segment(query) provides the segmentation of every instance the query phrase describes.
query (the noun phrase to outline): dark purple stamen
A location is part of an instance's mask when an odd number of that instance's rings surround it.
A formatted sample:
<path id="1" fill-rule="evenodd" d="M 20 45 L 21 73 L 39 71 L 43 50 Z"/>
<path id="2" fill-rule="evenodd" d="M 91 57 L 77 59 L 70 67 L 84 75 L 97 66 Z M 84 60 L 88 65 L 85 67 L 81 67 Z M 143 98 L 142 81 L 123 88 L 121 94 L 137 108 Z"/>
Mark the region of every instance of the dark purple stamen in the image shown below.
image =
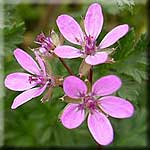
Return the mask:
<path id="1" fill-rule="evenodd" d="M 50 37 L 46 37 L 44 33 L 40 33 L 42 34 L 37 35 L 36 40 L 37 43 L 41 45 L 41 47 L 46 49 L 48 51 L 55 48 L 55 46 L 52 41 Z"/>
<path id="2" fill-rule="evenodd" d="M 96 42 L 93 38 L 92 36 L 86 36 L 85 39 L 85 54 L 88 55 L 93 55 L 95 52 L 96 46 Z"/>
<path id="3" fill-rule="evenodd" d="M 35 82 L 40 85 L 44 85 L 45 83 L 45 78 L 42 76 L 29 76 L 29 83 L 32 84 L 30 83 Z"/>
<path id="4" fill-rule="evenodd" d="M 83 98 L 83 102 L 81 105 L 80 103 L 78 109 L 81 109 L 79 110 L 83 109 L 87 109 L 92 113 L 96 108 L 97 110 L 97 102 L 95 98 L 91 96 L 86 96 Z"/>
<path id="5" fill-rule="evenodd" d="M 55 85 L 54 79 L 51 78 L 47 76 L 29 76 L 29 83 L 32 84 L 30 83 L 35 82 L 39 85 L 45 85 L 46 81 L 47 82 L 49 83 L 47 85 L 51 87 Z"/>
<path id="6" fill-rule="evenodd" d="M 46 37 L 45 37 L 44 33 L 40 33 L 42 34 L 37 35 L 36 40 L 38 42 L 43 43 Z"/>

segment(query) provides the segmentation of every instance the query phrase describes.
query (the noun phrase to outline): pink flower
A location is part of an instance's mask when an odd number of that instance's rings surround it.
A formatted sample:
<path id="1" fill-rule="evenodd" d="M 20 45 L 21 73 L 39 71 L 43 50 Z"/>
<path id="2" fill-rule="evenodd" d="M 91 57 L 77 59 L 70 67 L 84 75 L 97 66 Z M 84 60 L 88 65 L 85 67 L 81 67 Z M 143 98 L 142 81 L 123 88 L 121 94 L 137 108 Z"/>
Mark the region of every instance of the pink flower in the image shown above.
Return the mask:
<path id="1" fill-rule="evenodd" d="M 67 105 L 61 115 L 60 119 L 63 125 L 67 128 L 72 129 L 78 127 L 84 121 L 87 114 L 88 112 L 88 120 L 87 118 L 88 127 L 93 137 L 99 144 L 103 145 L 107 145 L 112 142 L 113 138 L 113 129 L 109 120 L 108 121 L 108 116 L 110 116 L 116 118 L 127 118 L 132 116 L 134 111 L 134 108 L 132 104 L 126 100 L 119 97 L 109 95 L 117 91 L 121 86 L 121 81 L 117 76 L 113 75 L 108 75 L 97 80 L 92 87 L 92 88 L 91 92 L 87 92 L 88 90 L 86 84 L 80 79 L 74 76 L 70 76 L 65 79 L 63 85 L 64 91 L 66 95 L 73 99 L 73 101 L 77 100 L 77 103 L 71 103 Z M 80 98 L 81 102 L 79 103 L 78 104 Z"/>
<path id="2" fill-rule="evenodd" d="M 38 50 L 39 54 L 42 54 L 43 56 L 47 56 L 51 57 L 52 55 L 52 51 L 55 47 L 55 45 L 54 45 L 52 40 L 51 37 L 48 36 L 47 38 L 44 33 L 40 33 L 42 34 L 37 35 L 35 43 L 39 44 L 41 46 L 35 50 Z"/>
<path id="3" fill-rule="evenodd" d="M 53 80 L 46 72 L 45 65 L 42 59 L 37 55 L 36 56 L 38 63 L 38 64 L 34 61 L 32 57 L 22 50 L 18 48 L 14 51 L 14 55 L 16 59 L 21 66 L 23 68 L 27 71 L 29 72 L 29 73 L 16 72 L 8 75 L 5 80 L 5 86 L 10 89 L 16 91 L 25 91 L 19 95 L 15 98 L 11 107 L 12 109 L 16 109 L 19 106 L 40 95 L 45 91 L 46 87 L 51 87 L 54 85 Z M 29 74 L 30 72 L 31 74 Z"/>
<path id="4" fill-rule="evenodd" d="M 84 57 L 86 62 L 87 63 L 93 65 L 104 63 L 108 60 L 108 54 L 104 49 L 112 45 L 121 38 L 128 32 L 129 28 L 127 24 L 117 26 L 108 33 L 100 43 L 99 46 L 96 46 L 96 40 L 100 33 L 103 25 L 103 16 L 101 6 L 97 3 L 93 3 L 95 4 L 90 5 L 86 13 L 86 15 L 84 20 L 84 24 L 85 34 L 82 30 L 77 22 L 70 16 L 63 14 L 65 15 L 60 15 L 57 19 L 57 24 L 60 31 L 65 38 L 72 43 L 75 44 L 82 46 L 82 50 L 80 50 L 71 46 L 64 45 L 58 47 L 54 50 L 55 54 L 62 58 L 71 58 Z"/>

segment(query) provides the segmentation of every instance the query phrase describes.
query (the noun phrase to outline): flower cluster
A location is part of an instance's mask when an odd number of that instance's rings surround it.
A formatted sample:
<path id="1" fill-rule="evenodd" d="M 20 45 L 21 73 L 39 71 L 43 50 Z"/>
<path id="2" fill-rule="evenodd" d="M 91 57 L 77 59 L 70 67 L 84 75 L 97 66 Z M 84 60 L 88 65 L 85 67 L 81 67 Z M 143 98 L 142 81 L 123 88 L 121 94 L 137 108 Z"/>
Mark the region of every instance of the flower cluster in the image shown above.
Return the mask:
<path id="1" fill-rule="evenodd" d="M 103 15 L 101 7 L 99 3 L 94 3 L 89 6 L 84 19 L 84 32 L 78 23 L 70 16 L 65 14 L 58 16 L 56 23 L 61 33 L 65 39 L 72 43 L 80 46 L 80 49 L 67 45 L 63 45 L 63 39 L 53 31 L 48 37 L 43 33 L 39 34 L 34 42 L 38 44 L 38 48 L 33 49 L 36 61 L 26 52 L 18 48 L 14 50 L 14 55 L 17 61 L 23 69 L 24 69 L 29 73 L 17 72 L 9 74 L 5 79 L 5 86 L 10 89 L 16 91 L 22 91 L 22 93 L 15 98 L 11 107 L 12 109 L 16 109 L 18 107 L 34 98 L 39 96 L 43 93 L 45 94 L 41 100 L 43 104 L 51 98 L 52 89 L 58 86 L 63 88 L 65 94 L 61 98 L 64 102 L 68 103 L 60 116 L 61 123 L 67 128 L 69 129 L 78 128 L 87 117 L 87 122 L 89 130 L 96 142 L 102 145 L 107 145 L 111 143 L 113 139 L 113 129 L 109 120 L 109 116 L 116 118 L 127 118 L 132 116 L 134 112 L 134 106 L 128 101 L 113 94 L 120 88 L 122 83 L 119 77 L 115 75 L 108 75 L 100 78 L 92 85 L 93 66 L 105 63 L 114 63 L 111 53 L 114 51 L 114 48 L 108 48 L 121 38 L 128 32 L 129 28 L 127 24 L 120 25 L 111 30 L 98 45 L 96 41 L 102 29 L 103 23 Z M 54 75 L 48 62 L 51 57 L 55 59 L 59 59 L 71 76 L 63 77 L 59 75 Z M 83 58 L 79 71 L 79 76 L 77 77 L 63 60 L 65 58 L 70 59 L 79 57 Z"/>

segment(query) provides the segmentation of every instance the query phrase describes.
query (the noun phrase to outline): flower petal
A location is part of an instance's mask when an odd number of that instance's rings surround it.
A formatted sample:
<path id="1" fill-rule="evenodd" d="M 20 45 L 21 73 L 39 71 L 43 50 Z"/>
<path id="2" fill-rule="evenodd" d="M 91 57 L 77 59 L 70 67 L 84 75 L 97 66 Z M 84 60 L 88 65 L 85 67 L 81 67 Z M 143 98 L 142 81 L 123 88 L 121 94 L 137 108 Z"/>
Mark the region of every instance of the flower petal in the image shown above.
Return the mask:
<path id="1" fill-rule="evenodd" d="M 72 129 L 77 127 L 81 125 L 81 124 L 84 120 L 85 116 L 85 114 L 84 110 L 79 110 L 78 107 L 80 105 L 76 104 L 68 104 L 65 108 L 60 118 L 61 121 L 63 125 L 67 128 Z"/>
<path id="2" fill-rule="evenodd" d="M 29 72 L 33 74 L 35 74 L 40 75 L 41 71 L 40 73 L 40 69 L 38 65 L 37 64 L 29 54 L 18 48 L 14 51 L 14 55 L 16 59 L 21 66 L 23 68 Z"/>
<path id="3" fill-rule="evenodd" d="M 84 96 L 86 94 L 87 90 L 87 88 L 84 82 L 80 79 L 74 76 L 68 76 L 70 77 L 66 77 L 63 83 L 63 88 L 66 95 L 72 98 L 77 99 Z"/>
<path id="4" fill-rule="evenodd" d="M 87 11 L 84 22 L 85 29 L 86 33 L 88 36 L 90 35 L 94 37 L 94 39 L 96 39 L 100 33 L 103 25 L 103 15 L 101 7 L 98 3 L 93 3 L 95 4 L 90 5 Z"/>
<path id="5" fill-rule="evenodd" d="M 85 59 L 86 63 L 90 64 L 91 65 L 96 65 L 104 63 L 107 61 L 108 55 L 106 52 L 98 52 L 94 55 L 88 55 Z"/>
<path id="6" fill-rule="evenodd" d="M 84 38 L 84 35 L 79 25 L 71 16 L 67 15 L 61 15 L 57 18 L 56 22 L 59 29 L 62 34 L 66 39 L 72 43 L 80 45 L 82 42 Z"/>
<path id="7" fill-rule="evenodd" d="M 105 76 L 97 80 L 94 84 L 92 88 L 92 90 L 93 94 L 99 96 L 103 96 L 111 94 L 117 91 L 121 86 L 121 82 L 120 78 L 114 75 L 107 75 L 109 76 Z"/>
<path id="8" fill-rule="evenodd" d="M 126 24 L 122 25 L 120 25 L 114 28 L 104 37 L 99 46 L 100 48 L 101 49 L 106 48 L 112 45 L 125 35 L 129 30 L 129 26 Z"/>
<path id="9" fill-rule="evenodd" d="M 106 116 L 100 112 L 96 111 L 91 114 L 89 114 L 88 119 L 88 127 L 93 137 L 96 141 L 97 142 L 102 145 L 107 145 L 111 143 L 113 139 L 113 129 L 110 122 Z"/>
<path id="10" fill-rule="evenodd" d="M 42 60 L 42 59 L 38 54 L 36 51 L 34 52 L 37 60 L 40 66 L 41 70 L 42 71 L 45 76 L 46 74 L 46 70 L 44 60 Z"/>
<path id="11" fill-rule="evenodd" d="M 105 96 L 107 97 L 102 97 L 99 101 L 99 103 L 102 108 L 104 112 L 113 117 L 118 118 L 127 118 L 132 116 L 134 112 L 134 108 L 132 104 L 126 100 L 119 97 L 111 96 Z"/>
<path id="12" fill-rule="evenodd" d="M 29 81 L 29 77 L 32 75 L 25 73 L 18 72 L 10 74 L 5 78 L 5 82 L 4 82 L 6 87 L 12 90 L 17 91 L 22 91 L 27 90 L 37 85 L 37 83 L 33 81 L 31 84 Z"/>
<path id="13" fill-rule="evenodd" d="M 22 93 L 15 98 L 11 107 L 13 109 L 15 109 L 21 105 L 27 102 L 33 98 L 34 98 L 42 94 L 46 88 L 47 87 L 46 83 L 41 89 L 41 87 L 37 87 L 26 91 Z"/>
<path id="14" fill-rule="evenodd" d="M 71 46 L 68 46 L 64 45 L 62 46 L 56 47 L 54 51 L 55 54 L 61 58 L 75 58 L 79 57 L 83 55 L 80 50 L 75 48 Z"/>

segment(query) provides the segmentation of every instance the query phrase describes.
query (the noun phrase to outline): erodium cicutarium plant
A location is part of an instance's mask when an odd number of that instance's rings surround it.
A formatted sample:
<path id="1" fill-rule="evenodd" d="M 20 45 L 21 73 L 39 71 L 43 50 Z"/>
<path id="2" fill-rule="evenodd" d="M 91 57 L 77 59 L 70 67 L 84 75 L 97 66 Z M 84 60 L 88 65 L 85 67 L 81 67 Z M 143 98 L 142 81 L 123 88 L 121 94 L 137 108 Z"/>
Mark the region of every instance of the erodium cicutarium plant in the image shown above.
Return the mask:
<path id="1" fill-rule="evenodd" d="M 107 48 L 118 41 L 121 38 L 126 35 L 129 30 L 129 26 L 125 24 L 117 26 L 110 31 L 103 39 L 100 43 L 96 41 L 102 29 L 103 23 L 103 15 L 101 6 L 97 3 L 92 3 L 89 7 L 84 18 L 83 23 L 84 26 L 82 30 L 79 24 L 70 16 L 65 14 L 58 16 L 56 22 L 61 34 L 60 36 L 53 31 L 47 36 L 43 33 L 38 34 L 34 42 L 39 46 L 31 49 L 34 55 L 35 61 L 30 55 L 20 48 L 14 49 L 14 55 L 17 61 L 26 72 L 17 72 L 9 74 L 5 79 L 5 85 L 8 89 L 23 92 L 15 98 L 10 108 L 15 109 L 20 106 L 34 98 L 43 95 L 41 102 L 44 103 L 51 99 L 52 89 L 56 87 L 62 88 L 64 92 L 64 96 L 60 95 L 60 99 L 64 102 L 68 103 L 59 116 L 62 124 L 65 128 L 72 129 L 79 127 L 87 117 L 88 129 L 97 143 L 101 145 L 107 145 L 112 142 L 114 135 L 113 129 L 109 120 L 109 117 L 120 118 L 130 118 L 134 113 L 134 107 L 129 101 L 117 96 L 117 91 L 121 88 L 122 82 L 118 76 L 114 75 L 107 75 L 98 79 L 93 83 L 94 66 L 106 63 L 115 63 L 111 54 L 116 48 Z M 49 61 L 51 59 L 58 59 L 63 65 L 69 74 L 68 76 L 56 75 L 51 68 Z M 75 74 L 73 68 L 71 68 L 65 63 L 64 58 L 70 59 L 80 57 L 83 59 L 83 60 L 79 68 L 79 72 Z M 64 45 L 64 41 L 63 37 L 70 42 L 78 46 L 78 48 L 67 45 Z"/>

